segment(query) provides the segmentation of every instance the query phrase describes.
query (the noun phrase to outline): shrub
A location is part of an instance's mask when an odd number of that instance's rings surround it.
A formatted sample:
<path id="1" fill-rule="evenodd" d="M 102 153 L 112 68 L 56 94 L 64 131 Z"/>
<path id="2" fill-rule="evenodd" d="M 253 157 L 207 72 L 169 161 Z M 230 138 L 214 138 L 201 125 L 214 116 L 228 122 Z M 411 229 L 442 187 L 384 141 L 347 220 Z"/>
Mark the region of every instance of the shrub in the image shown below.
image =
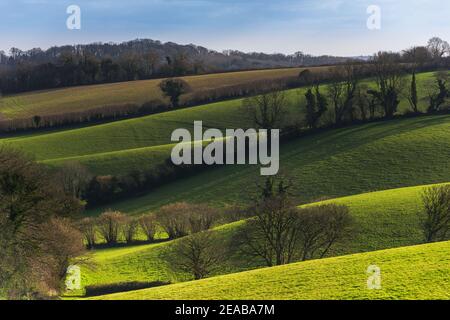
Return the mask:
<path id="1" fill-rule="evenodd" d="M 442 241 L 447 240 L 450 235 L 450 185 L 443 186 L 436 186 L 425 189 L 422 195 L 422 199 L 425 211 L 423 215 L 421 215 L 421 226 L 426 242 Z"/>
<path id="2" fill-rule="evenodd" d="M 185 209 L 188 220 L 190 233 L 197 233 L 211 229 L 220 216 L 219 212 L 216 209 L 204 204 L 187 204 Z"/>
<path id="3" fill-rule="evenodd" d="M 130 244 L 134 241 L 138 231 L 138 228 L 139 224 L 137 219 L 133 217 L 125 216 L 124 215 L 121 222 L 121 226 L 122 234 L 126 242 L 126 243 Z"/>
<path id="4" fill-rule="evenodd" d="M 174 203 L 160 208 L 156 215 L 157 220 L 159 224 L 164 230 L 167 234 L 170 239 L 174 239 L 182 237 L 188 235 L 188 224 L 187 215 L 185 214 L 188 207 L 188 203 Z"/>
<path id="5" fill-rule="evenodd" d="M 124 218 L 123 213 L 109 211 L 102 214 L 98 219 L 98 228 L 101 235 L 105 241 L 109 245 L 113 245 L 118 242 L 120 227 L 122 222 Z"/>
<path id="6" fill-rule="evenodd" d="M 219 211 L 204 204 L 192 204 L 181 202 L 162 207 L 157 214 L 157 219 L 159 223 L 169 236 L 170 239 L 180 238 L 187 235 L 209 230 L 220 217 Z"/>
<path id="7" fill-rule="evenodd" d="M 169 106 L 162 101 L 160 100 L 150 100 L 150 101 L 143 103 L 139 110 L 140 114 L 153 114 L 163 112 L 168 110 Z"/>
<path id="8" fill-rule="evenodd" d="M 139 224 L 147 239 L 147 241 L 154 241 L 156 233 L 157 226 L 156 224 L 156 220 L 153 214 L 147 214 L 142 216 L 138 219 L 139 223 Z"/>
<path id="9" fill-rule="evenodd" d="M 203 279 L 209 275 L 218 267 L 220 262 L 223 261 L 225 256 L 222 244 L 215 242 L 213 237 L 211 231 L 207 231 L 194 234 L 187 237 L 182 241 L 178 241 L 173 247 L 172 252 L 166 257 L 171 267 L 176 271 L 186 272 L 191 274 L 195 280 Z"/>
<path id="10" fill-rule="evenodd" d="M 253 210 L 256 216 L 246 222 L 235 238 L 233 246 L 238 245 L 243 252 L 252 257 L 260 258 L 269 266 L 288 264 L 297 260 L 304 260 L 316 258 L 323 258 L 334 244 L 348 234 L 351 219 L 347 207 L 332 204 L 319 206 L 315 206 L 299 209 L 283 195 L 276 195 L 265 199 L 257 204 Z"/>
<path id="11" fill-rule="evenodd" d="M 43 261 L 46 261 L 39 267 L 43 268 L 39 271 L 44 277 L 46 276 L 50 279 L 46 281 L 46 285 L 50 284 L 50 288 L 59 288 L 61 281 L 66 275 L 66 271 L 70 264 L 71 259 L 75 258 L 83 253 L 85 248 L 83 244 L 83 237 L 79 230 L 75 228 L 73 223 L 70 219 L 64 218 L 53 218 L 40 226 L 38 233 L 40 240 L 40 244 L 38 250 L 41 252 Z M 35 264 L 35 268 L 39 266 L 39 264 Z"/>
<path id="12" fill-rule="evenodd" d="M 347 207 L 343 205 L 331 204 L 326 205 L 312 206 L 307 208 L 303 208 L 299 210 L 296 224 L 298 228 L 301 252 L 301 260 L 317 258 L 323 258 L 337 241 L 346 236 L 349 230 L 352 220 Z"/>
<path id="13" fill-rule="evenodd" d="M 60 217 L 76 217 L 82 209 L 78 201 L 63 193 L 63 189 L 45 167 L 32 161 L 19 151 L 0 146 L 0 296 L 10 299 L 32 298 L 38 295 L 47 295 L 49 291 L 58 293 L 60 289 L 61 273 L 68 261 L 83 250 L 82 237 L 71 225 L 69 221 Z"/>
<path id="14" fill-rule="evenodd" d="M 96 220 L 93 218 L 85 218 L 80 221 L 78 225 L 79 229 L 83 235 L 85 243 L 87 248 L 90 249 L 94 248 L 94 247 L 96 243 L 97 232 L 96 225 Z"/>
<path id="15" fill-rule="evenodd" d="M 165 96 L 169 97 L 173 108 L 177 108 L 179 106 L 179 102 L 180 96 L 190 91 L 190 89 L 189 84 L 185 81 L 181 79 L 166 79 L 161 82 L 159 86 L 161 90 L 164 94 Z"/>
<path id="16" fill-rule="evenodd" d="M 248 208 L 236 205 L 229 205 L 224 208 L 222 216 L 225 221 L 228 222 L 234 222 L 242 220 L 249 218 L 249 212 Z"/>

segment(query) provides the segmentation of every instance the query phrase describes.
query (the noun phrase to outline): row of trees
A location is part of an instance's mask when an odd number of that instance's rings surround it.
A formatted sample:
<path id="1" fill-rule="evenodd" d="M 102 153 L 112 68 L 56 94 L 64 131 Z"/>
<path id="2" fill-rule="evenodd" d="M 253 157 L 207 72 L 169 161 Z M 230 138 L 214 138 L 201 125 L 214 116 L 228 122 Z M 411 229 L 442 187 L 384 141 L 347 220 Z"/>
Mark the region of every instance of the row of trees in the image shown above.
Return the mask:
<path id="1" fill-rule="evenodd" d="M 238 227 L 231 239 L 221 239 L 218 234 L 204 228 L 174 243 L 166 258 L 175 271 L 189 274 L 195 279 L 200 279 L 210 275 L 225 264 L 233 256 L 238 255 L 240 260 L 251 261 L 255 258 L 269 266 L 281 265 L 296 261 L 317 258 L 322 258 L 327 255 L 334 245 L 352 233 L 352 220 L 346 207 L 332 204 L 303 208 L 296 207 L 290 199 L 289 192 L 289 185 L 282 179 L 268 178 L 260 191 L 260 195 L 254 199 L 254 204 L 245 209 L 232 208 L 234 212 L 242 211 L 238 215 L 240 219 L 244 217 L 248 218 L 243 224 Z"/>
<path id="2" fill-rule="evenodd" d="M 339 126 L 345 121 L 350 123 L 358 118 L 364 121 L 368 119 L 372 120 L 377 117 L 391 118 L 399 112 L 398 108 L 402 99 L 407 100 L 411 108 L 409 113 L 418 114 L 422 112 L 419 108 L 419 97 L 416 73 L 417 68 L 403 65 L 397 62 L 394 55 L 387 53 L 378 53 L 371 68 L 375 78 L 376 86 L 372 89 L 362 82 L 361 72 L 357 66 L 348 65 L 335 69 L 336 75 L 331 82 L 328 88 L 328 97 L 334 109 L 334 123 Z M 427 112 L 431 113 L 443 111 L 442 107 L 448 107 L 445 103 L 450 94 L 447 86 L 449 71 L 436 72 L 434 82 L 424 83 L 428 96 L 422 99 L 428 98 L 429 102 Z"/>
<path id="3" fill-rule="evenodd" d="M 396 113 L 401 97 L 406 98 L 402 89 L 409 87 L 404 85 L 407 79 L 402 70 L 395 63 L 392 68 L 399 71 L 391 72 L 389 68 L 379 67 L 379 79 L 376 86 L 369 88 L 361 82 L 362 74 L 366 74 L 365 67 L 358 65 L 341 65 L 333 69 L 336 81 L 331 80 L 326 88 L 316 83 L 306 91 L 305 98 L 298 103 L 304 112 L 305 116 L 300 125 L 301 131 L 305 128 L 316 129 L 325 126 L 334 125 L 339 126 L 356 122 L 367 121 L 379 118 L 392 118 Z M 69 187 L 74 183 L 69 181 L 73 175 L 77 176 L 78 185 L 82 183 L 80 197 L 91 206 L 108 203 L 112 200 L 146 192 L 169 182 L 207 169 L 205 166 L 176 166 L 168 159 L 150 170 L 135 170 L 129 173 L 117 176 L 94 176 L 79 164 L 71 163 L 65 165 L 63 171 L 69 178 L 62 178 Z M 270 84 L 261 89 L 267 92 L 244 100 L 245 111 L 253 122 L 255 127 L 270 129 L 284 128 L 289 100 L 285 91 L 279 89 L 278 85 Z M 446 110 L 450 90 L 448 88 L 448 72 L 437 72 L 435 81 L 430 83 L 427 112 L 432 114 Z M 166 94 L 170 96 L 173 104 L 177 106 L 179 97 L 187 88 L 183 81 L 175 79 L 169 79 L 160 84 Z M 411 103 L 411 115 L 419 114 L 416 76 L 411 78 L 411 90 L 407 95 Z M 380 59 L 391 59 L 392 57 L 381 54 Z M 302 73 L 302 77 L 312 79 L 311 75 Z M 388 62 L 377 62 L 381 65 L 388 66 Z M 294 131 L 300 129 L 296 127 Z M 284 132 L 289 133 L 289 129 Z"/>
<path id="4" fill-rule="evenodd" d="M 47 56 L 44 51 L 36 50 L 27 53 L 13 48 L 9 57 L 4 56 L 0 71 L 0 92 L 7 94 L 33 90 L 73 86 L 136 80 L 162 77 L 181 76 L 200 73 L 213 70 L 205 67 L 200 57 L 208 53 L 201 50 L 197 51 L 193 48 L 181 49 L 170 48 L 166 50 L 158 48 L 153 49 L 151 45 L 146 49 L 142 50 L 132 48 L 124 48 L 117 51 L 112 50 L 112 55 L 108 54 L 102 55 L 93 50 L 83 47 L 67 47 L 63 49 L 52 48 L 55 52 Z"/>
<path id="5" fill-rule="evenodd" d="M 279 87 L 297 87 L 306 83 L 294 77 L 284 77 L 275 81 L 262 80 L 221 87 L 196 90 L 192 90 L 188 83 L 180 78 L 171 78 L 161 81 L 159 86 L 163 97 L 167 97 L 167 99 L 155 99 L 147 101 L 142 104 L 107 105 L 88 109 L 80 111 L 72 111 L 62 110 L 61 113 L 38 115 L 24 118 L 6 119 L 0 119 L 0 132 L 15 132 L 17 131 L 59 127 L 83 123 L 96 123 L 127 118 L 135 117 L 164 112 L 170 110 L 223 100 L 258 94 L 264 92 L 268 84 L 272 86 L 274 81 Z"/>
<path id="6" fill-rule="evenodd" d="M 439 38 L 431 38 L 426 47 L 413 47 L 401 53 L 379 52 L 367 64 L 360 61 L 351 61 L 329 68 L 326 78 L 319 78 L 308 70 L 303 71 L 298 75 L 308 87 L 303 99 L 299 103 L 300 107 L 305 110 L 305 126 L 311 129 L 332 124 L 339 126 L 357 121 L 373 120 L 377 118 L 391 118 L 398 114 L 398 109 L 402 99 L 407 100 L 411 108 L 410 113 L 417 114 L 422 112 L 419 107 L 419 103 L 422 98 L 428 100 L 427 113 L 433 113 L 445 111 L 450 93 L 448 86 L 449 81 L 450 53 L 449 44 Z M 274 85 L 269 92 L 261 96 L 247 98 L 244 102 L 245 109 L 253 120 L 255 126 L 267 129 L 282 128 L 286 117 L 288 104 L 284 88 Z M 419 97 L 419 93 L 416 74 L 420 71 L 440 69 L 444 70 L 436 73 L 434 82 L 424 84 L 426 96 Z M 367 85 L 366 79 L 374 79 L 375 86 Z M 331 119 L 324 119 L 326 115 L 332 115 Z"/>
<path id="7" fill-rule="evenodd" d="M 416 73 L 420 71 L 449 67 L 450 58 L 446 57 L 447 43 L 438 38 L 433 38 L 427 47 L 414 47 L 405 51 L 401 54 L 384 52 L 379 53 L 368 62 L 358 61 L 348 61 L 330 69 L 326 72 L 311 71 L 307 70 L 300 73 L 298 78 L 288 77 L 272 81 L 263 80 L 211 89 L 193 91 L 185 80 L 171 78 L 160 82 L 160 88 L 164 96 L 168 97 L 169 103 L 156 99 L 147 102 L 141 105 L 133 104 L 103 106 L 82 111 L 47 115 L 37 115 L 23 119 L 0 120 L 0 131 L 14 131 L 53 127 L 82 123 L 95 122 L 133 117 L 162 112 L 182 106 L 189 106 L 245 96 L 254 96 L 271 91 L 306 86 L 310 87 L 305 98 L 306 117 L 307 126 L 314 129 L 318 126 L 323 115 L 331 108 L 334 112 L 333 122 L 337 125 L 352 122 L 356 119 L 365 120 L 380 116 L 391 117 L 396 114 L 401 99 L 407 99 L 413 113 L 419 113 L 419 101 Z M 429 103 L 429 112 L 436 112 L 440 110 L 448 96 L 447 77 L 442 74 L 435 84 L 428 85 L 427 96 Z M 369 77 L 376 78 L 376 89 L 369 86 L 362 80 Z M 329 84 L 328 92 L 320 93 L 321 84 Z M 185 59 L 181 57 L 167 60 L 176 65 L 181 65 L 177 61 Z"/>
<path id="8" fill-rule="evenodd" d="M 15 48 L 11 49 L 9 55 L 0 51 L 0 92 L 6 94 L 41 89 L 101 83 L 105 83 L 162 77 L 168 77 L 237 70 L 279 67 L 292 67 L 300 65 L 313 65 L 334 64 L 346 60 L 342 58 L 328 56 L 314 57 L 300 52 L 293 55 L 253 53 L 246 53 L 229 50 L 221 53 L 193 45 L 186 46 L 143 39 L 118 44 L 110 43 L 96 43 L 88 45 L 53 47 L 45 51 L 38 48 L 26 51 Z"/>
<path id="9" fill-rule="evenodd" d="M 106 212 L 98 218 L 86 218 L 75 224 L 83 206 L 77 198 L 80 194 L 80 187 L 75 183 L 80 176 L 66 177 L 67 184 L 58 176 L 16 151 L 2 148 L 0 152 L 0 276 L 0 296 L 15 299 L 46 297 L 58 294 L 62 288 L 61 284 L 70 261 L 84 253 L 84 244 L 91 248 L 97 244 L 100 238 L 109 245 L 114 245 L 121 241 L 131 243 L 143 237 L 148 241 L 154 241 L 162 231 L 170 239 L 184 238 L 172 243 L 166 258 L 175 269 L 191 274 L 196 280 L 208 276 L 221 266 L 238 251 L 240 256 L 248 259 L 257 258 L 269 266 L 284 264 L 295 261 L 326 257 L 340 241 L 352 236 L 355 229 L 347 207 L 333 204 L 298 208 L 290 200 L 290 184 L 282 179 L 268 178 L 249 208 L 233 208 L 229 211 L 234 217 L 202 204 L 176 203 L 162 207 L 156 213 L 134 218 L 115 212 Z M 450 185 L 427 188 L 423 194 L 424 210 L 420 216 L 421 228 L 426 242 L 447 240 L 450 235 Z M 248 219 L 241 224 L 229 243 L 210 229 L 224 221 L 244 219 Z"/>
<path id="10" fill-rule="evenodd" d="M 303 98 L 299 100 L 298 105 L 304 112 L 304 119 L 299 120 L 300 126 L 312 129 L 333 125 L 338 126 L 382 118 L 389 119 L 399 114 L 399 106 L 402 100 L 408 101 L 411 108 L 406 114 L 415 115 L 425 112 L 419 108 L 419 101 L 428 101 L 426 112 L 431 114 L 448 110 L 448 99 L 450 95 L 448 70 L 435 72 L 434 80 L 421 83 L 427 94 L 420 97 L 416 78 L 417 67 L 399 62 L 397 55 L 392 53 L 380 52 L 374 58 L 371 64 L 363 64 L 356 62 L 351 62 L 330 68 L 326 79 L 317 79 L 314 74 L 306 70 L 300 73 L 299 77 L 305 80 L 309 84 Z M 273 85 L 267 92 L 257 96 L 246 98 L 243 103 L 246 112 L 253 121 L 254 125 L 260 128 L 271 129 L 287 127 L 285 121 L 288 111 L 289 101 L 283 88 Z M 368 84 L 367 79 L 374 79 L 374 85 Z"/>
<path id="11" fill-rule="evenodd" d="M 88 249 L 92 249 L 99 244 L 105 244 L 109 246 L 117 245 L 120 242 L 131 244 L 144 238 L 148 242 L 152 242 L 156 240 L 158 234 L 165 234 L 169 240 L 171 240 L 208 230 L 214 226 L 222 217 L 220 211 L 203 204 L 191 204 L 183 202 L 164 206 L 155 213 L 151 213 L 136 217 L 125 215 L 119 212 L 109 211 L 103 213 L 97 218 L 90 217 L 82 219 L 79 223 L 79 229 L 82 233 L 84 237 L 85 243 Z"/>
<path id="12" fill-rule="evenodd" d="M 422 199 L 424 207 L 424 213 L 421 213 L 420 217 L 421 227 L 426 242 L 447 241 L 450 237 L 450 185 L 445 185 L 441 186 L 434 186 L 425 189 L 422 194 Z"/>

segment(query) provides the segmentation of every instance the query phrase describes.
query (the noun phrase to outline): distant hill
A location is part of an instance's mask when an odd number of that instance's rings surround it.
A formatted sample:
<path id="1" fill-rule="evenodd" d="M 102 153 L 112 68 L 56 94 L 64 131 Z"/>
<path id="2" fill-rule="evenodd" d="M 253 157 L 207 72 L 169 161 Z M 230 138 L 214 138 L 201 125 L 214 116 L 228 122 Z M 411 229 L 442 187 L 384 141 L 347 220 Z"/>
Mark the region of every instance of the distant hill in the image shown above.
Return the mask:
<path id="1" fill-rule="evenodd" d="M 289 55 L 279 53 L 271 54 L 255 52 L 247 53 L 236 50 L 228 50 L 221 52 L 214 51 L 204 47 L 192 44 L 184 45 L 171 42 L 164 43 L 160 41 L 148 39 L 138 39 L 120 43 L 95 43 L 83 45 L 75 45 L 57 46 L 44 50 L 36 48 L 27 51 L 23 51 L 17 48 L 11 48 L 9 55 L 2 53 L 2 59 L 0 59 L 0 65 L 9 65 L 27 61 L 27 62 L 42 63 L 57 62 L 59 57 L 69 53 L 76 55 L 92 55 L 100 59 L 107 57 L 115 59 L 119 59 L 129 54 L 144 55 L 150 53 L 154 53 L 158 55 L 161 63 L 165 62 L 166 57 L 171 57 L 181 53 L 185 54 L 190 59 L 202 58 L 208 64 L 223 71 L 226 70 L 234 70 L 258 68 L 306 66 L 329 64 L 345 61 L 347 57 L 338 57 L 326 55 L 318 56 L 309 55 L 299 51 L 293 54 Z"/>
<path id="2" fill-rule="evenodd" d="M 192 44 L 182 45 L 171 42 L 164 43 L 148 39 L 138 39 L 121 43 L 96 43 L 80 45 L 52 47 L 46 50 L 35 48 L 27 51 L 23 51 L 17 48 L 12 48 L 8 55 L 0 51 L 0 92 L 7 93 L 12 93 L 43 89 L 80 85 L 117 82 L 121 81 L 140 80 L 153 78 L 243 70 L 306 66 L 329 65 L 345 61 L 349 58 L 329 56 L 314 56 L 300 52 L 290 55 L 281 54 L 247 53 L 234 50 L 219 52 Z"/>

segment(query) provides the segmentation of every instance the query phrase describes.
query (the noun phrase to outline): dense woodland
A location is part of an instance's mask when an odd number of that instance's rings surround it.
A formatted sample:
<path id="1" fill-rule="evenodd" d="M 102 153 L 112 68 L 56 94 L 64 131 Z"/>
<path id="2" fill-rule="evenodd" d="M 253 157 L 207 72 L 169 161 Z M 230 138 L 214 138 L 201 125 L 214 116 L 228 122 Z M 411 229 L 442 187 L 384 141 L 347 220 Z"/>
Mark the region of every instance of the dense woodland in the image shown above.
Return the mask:
<path id="1" fill-rule="evenodd" d="M 8 54 L 0 51 L 0 92 L 6 94 L 36 90 L 72 86 L 158 78 L 230 71 L 269 68 L 336 64 L 345 61 L 347 58 L 328 56 L 313 56 L 299 52 L 292 55 L 255 53 L 245 53 L 233 50 L 218 52 L 194 45 L 179 45 L 171 42 L 165 43 L 152 40 L 135 40 L 118 44 L 112 43 L 98 43 L 83 45 L 55 47 L 45 50 L 39 48 L 23 51 L 17 48 L 12 48 Z"/>

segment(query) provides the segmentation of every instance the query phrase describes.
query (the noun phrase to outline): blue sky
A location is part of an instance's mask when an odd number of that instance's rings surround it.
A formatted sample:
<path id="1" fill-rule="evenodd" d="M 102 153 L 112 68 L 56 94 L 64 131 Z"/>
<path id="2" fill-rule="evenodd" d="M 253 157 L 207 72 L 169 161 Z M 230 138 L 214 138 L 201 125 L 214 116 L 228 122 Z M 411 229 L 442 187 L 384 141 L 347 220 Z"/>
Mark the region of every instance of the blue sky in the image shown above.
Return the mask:
<path id="1" fill-rule="evenodd" d="M 8 50 L 12 46 L 24 49 L 35 47 L 45 48 L 54 45 L 113 41 L 117 42 L 139 38 L 148 38 L 185 44 L 193 43 L 217 50 L 232 49 L 254 51 L 291 53 L 299 51 L 315 54 L 329 54 L 350 56 L 373 53 L 379 50 L 400 50 L 413 45 L 425 44 L 430 37 L 438 36 L 450 41 L 450 1 L 446 0 L 123 0 L 0 0 L 0 50 Z M 74 4 L 80 6 L 82 13 L 82 30 L 68 30 L 66 26 L 66 7 Z M 381 30 L 371 31 L 366 28 L 367 15 L 366 10 L 369 5 L 379 5 L 382 11 Z"/>

